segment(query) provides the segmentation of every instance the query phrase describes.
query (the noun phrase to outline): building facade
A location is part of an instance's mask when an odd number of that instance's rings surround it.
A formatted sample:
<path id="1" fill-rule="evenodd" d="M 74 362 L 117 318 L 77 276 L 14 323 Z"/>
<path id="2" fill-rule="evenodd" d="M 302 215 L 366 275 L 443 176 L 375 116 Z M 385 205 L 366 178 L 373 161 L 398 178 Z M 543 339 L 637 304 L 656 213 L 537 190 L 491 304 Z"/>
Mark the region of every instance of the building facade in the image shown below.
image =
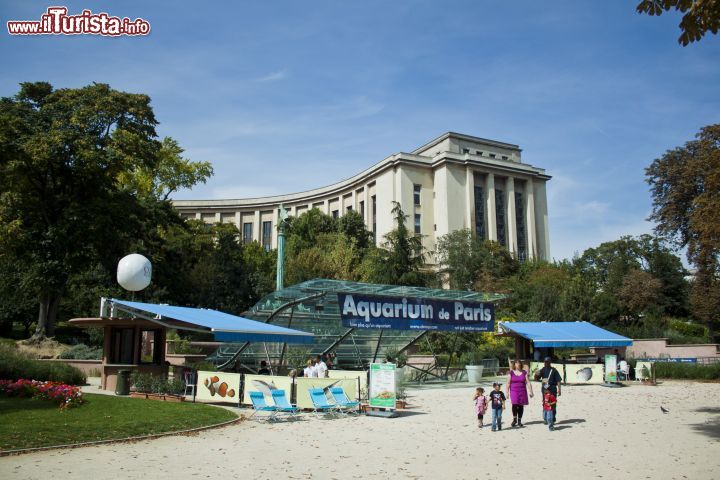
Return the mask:
<path id="1" fill-rule="evenodd" d="M 382 244 L 384 235 L 394 228 L 392 213 L 393 202 L 399 202 L 408 217 L 408 226 L 423 236 L 424 247 L 433 252 L 438 239 L 446 234 L 459 229 L 469 229 L 481 238 L 498 241 L 521 260 L 531 258 L 550 259 L 546 182 L 550 179 L 544 170 L 521 162 L 521 148 L 516 145 L 449 132 L 408 153 L 396 153 L 350 178 L 332 185 L 304 192 L 268 197 L 231 200 L 178 200 L 173 203 L 183 217 L 197 219 L 210 223 L 235 223 L 241 233 L 244 242 L 257 241 L 267 249 L 277 248 L 277 210 L 281 204 L 293 215 L 299 215 L 314 207 L 335 218 L 353 209 L 362 215 L 369 230 L 374 233 L 378 245 Z"/>

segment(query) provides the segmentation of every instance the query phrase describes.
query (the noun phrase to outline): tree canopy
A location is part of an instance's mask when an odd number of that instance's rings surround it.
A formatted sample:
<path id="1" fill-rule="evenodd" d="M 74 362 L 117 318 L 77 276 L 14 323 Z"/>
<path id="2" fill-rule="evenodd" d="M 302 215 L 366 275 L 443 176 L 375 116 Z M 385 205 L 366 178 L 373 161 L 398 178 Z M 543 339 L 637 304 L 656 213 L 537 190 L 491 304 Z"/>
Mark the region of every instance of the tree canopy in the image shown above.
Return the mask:
<path id="1" fill-rule="evenodd" d="M 708 31 L 716 35 L 720 26 L 720 2 L 713 0 L 642 0 L 635 8 L 638 13 L 654 16 L 659 16 L 672 10 L 683 13 L 679 26 L 681 33 L 677 42 L 686 47 L 691 42 L 699 41 Z"/>

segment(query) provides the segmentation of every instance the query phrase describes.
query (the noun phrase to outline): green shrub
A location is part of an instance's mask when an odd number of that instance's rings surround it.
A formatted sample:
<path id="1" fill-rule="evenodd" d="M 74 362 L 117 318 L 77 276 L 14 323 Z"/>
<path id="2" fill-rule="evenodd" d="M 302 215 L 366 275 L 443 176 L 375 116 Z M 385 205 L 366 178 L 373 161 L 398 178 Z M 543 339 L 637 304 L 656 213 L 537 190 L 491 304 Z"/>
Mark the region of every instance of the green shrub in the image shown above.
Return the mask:
<path id="1" fill-rule="evenodd" d="M 131 384 L 135 386 L 136 391 L 142 393 L 148 393 L 152 392 L 153 378 L 150 374 L 140 373 L 136 371 L 131 374 L 130 381 L 131 379 Z"/>
<path id="2" fill-rule="evenodd" d="M 720 363 L 708 365 L 703 365 L 688 363 L 655 362 L 656 378 L 673 379 L 715 380 L 720 379 Z"/>
<path id="3" fill-rule="evenodd" d="M 170 394 L 179 395 L 183 394 L 185 390 L 185 382 L 181 379 L 177 378 L 170 380 L 162 376 L 155 376 L 144 373 L 133 372 L 131 375 L 131 382 L 135 387 L 135 391 L 142 393 Z"/>
<path id="4" fill-rule="evenodd" d="M 102 359 L 103 349 L 101 348 L 93 348 L 83 344 L 77 344 L 60 354 L 58 358 L 65 359 L 96 360 Z"/>
<path id="5" fill-rule="evenodd" d="M 87 379 L 85 374 L 76 368 L 61 362 L 57 362 L 36 360 L 20 352 L 13 346 L 0 344 L 0 379 L 9 380 L 25 379 L 43 381 L 53 381 L 65 383 L 71 385 L 84 385 Z"/>

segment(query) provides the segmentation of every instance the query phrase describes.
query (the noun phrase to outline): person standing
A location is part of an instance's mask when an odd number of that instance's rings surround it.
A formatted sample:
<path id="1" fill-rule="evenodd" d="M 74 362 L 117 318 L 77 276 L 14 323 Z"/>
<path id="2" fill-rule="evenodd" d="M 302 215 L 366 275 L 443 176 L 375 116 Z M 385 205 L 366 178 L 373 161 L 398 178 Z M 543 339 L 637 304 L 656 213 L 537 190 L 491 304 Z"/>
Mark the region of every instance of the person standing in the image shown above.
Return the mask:
<path id="1" fill-rule="evenodd" d="M 506 390 L 509 394 L 512 405 L 513 419 L 511 426 L 513 427 L 517 426 L 522 427 L 522 418 L 524 411 L 524 406 L 529 404 L 528 394 L 533 398 L 532 386 L 528 377 L 528 372 L 524 370 L 522 360 L 516 360 L 513 364 L 513 369 L 509 372 L 507 381 Z"/>
<path id="2" fill-rule="evenodd" d="M 536 375 L 542 382 L 542 387 L 541 391 L 544 397 L 545 392 L 548 391 L 553 394 L 554 397 L 559 397 L 561 393 L 561 388 L 560 384 L 562 380 L 562 377 L 556 368 L 551 365 L 552 358 L 545 356 L 543 368 L 538 371 Z M 556 417 L 557 407 L 556 402 L 552 405 L 553 419 L 554 424 L 556 421 Z"/>
<path id="3" fill-rule="evenodd" d="M 483 417 L 486 411 L 487 407 L 487 399 L 484 395 L 484 389 L 481 387 L 477 387 L 474 395 L 473 400 L 475 404 L 475 409 L 478 421 L 479 428 L 483 428 Z"/>
<path id="4" fill-rule="evenodd" d="M 494 383 L 493 386 L 494 390 L 489 394 L 492 410 L 492 431 L 502 430 L 502 412 L 505 408 L 505 404 L 506 398 L 504 394 L 501 390 L 501 383 Z"/>
<path id="5" fill-rule="evenodd" d="M 310 359 L 309 358 L 303 372 L 304 377 L 311 378 L 316 378 L 317 376 L 317 369 L 316 371 L 314 360 Z"/>
<path id="6" fill-rule="evenodd" d="M 549 430 L 552 431 L 554 430 L 554 423 L 555 423 L 553 410 L 557 404 L 557 400 L 556 396 L 552 394 L 549 390 L 544 392 L 543 399 L 543 415 L 545 423 L 549 426 Z"/>
<path id="7" fill-rule="evenodd" d="M 317 374 L 316 376 L 320 378 L 325 378 L 328 376 L 327 371 L 328 373 L 328 368 L 326 363 L 322 360 L 322 356 L 318 355 L 315 360 L 315 367 Z"/>

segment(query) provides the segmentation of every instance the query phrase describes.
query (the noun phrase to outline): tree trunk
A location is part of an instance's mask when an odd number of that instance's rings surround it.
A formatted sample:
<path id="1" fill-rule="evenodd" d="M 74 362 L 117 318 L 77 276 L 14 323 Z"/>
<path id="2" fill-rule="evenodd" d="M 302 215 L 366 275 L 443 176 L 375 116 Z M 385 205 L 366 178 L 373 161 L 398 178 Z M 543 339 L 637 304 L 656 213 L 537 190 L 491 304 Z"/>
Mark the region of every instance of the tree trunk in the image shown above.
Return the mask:
<path id="1" fill-rule="evenodd" d="M 56 317 L 61 297 L 60 293 L 41 293 L 39 300 L 39 311 L 36 329 L 33 338 L 36 339 L 40 339 L 44 337 L 50 337 L 54 335 Z"/>

